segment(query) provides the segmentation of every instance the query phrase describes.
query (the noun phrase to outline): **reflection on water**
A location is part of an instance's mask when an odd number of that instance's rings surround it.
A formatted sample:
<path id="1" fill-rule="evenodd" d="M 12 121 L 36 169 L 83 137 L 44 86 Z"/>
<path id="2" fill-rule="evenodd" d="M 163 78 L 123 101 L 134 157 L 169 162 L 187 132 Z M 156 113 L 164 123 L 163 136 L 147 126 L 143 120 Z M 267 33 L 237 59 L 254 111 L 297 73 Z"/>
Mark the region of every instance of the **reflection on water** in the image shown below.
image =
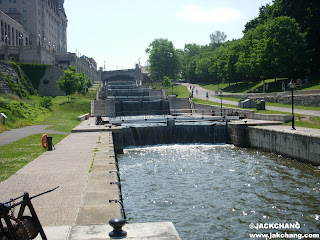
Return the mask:
<path id="1" fill-rule="evenodd" d="M 289 232 L 294 233 L 320 233 L 320 209 L 319 205 L 320 189 L 320 168 L 254 150 L 237 148 L 230 145 L 168 145 L 153 147 L 126 149 L 124 154 L 119 156 L 125 209 L 130 223 L 172 221 L 182 239 L 249 239 L 249 233 Z M 299 222 L 302 227 L 298 230 L 293 229 L 283 230 L 253 230 L 249 228 L 249 223 L 295 223 Z"/>

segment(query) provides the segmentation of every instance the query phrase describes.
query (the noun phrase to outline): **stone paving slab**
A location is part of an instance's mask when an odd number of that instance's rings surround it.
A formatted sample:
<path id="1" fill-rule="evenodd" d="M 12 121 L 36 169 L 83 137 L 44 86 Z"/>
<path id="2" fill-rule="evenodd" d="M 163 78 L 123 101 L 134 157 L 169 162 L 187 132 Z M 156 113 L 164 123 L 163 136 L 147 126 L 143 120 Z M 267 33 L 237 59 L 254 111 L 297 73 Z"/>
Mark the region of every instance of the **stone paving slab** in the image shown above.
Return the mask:
<path id="1" fill-rule="evenodd" d="M 170 222 L 162 222 L 158 223 L 152 222 L 154 223 L 142 223 L 128 224 L 123 227 L 123 230 L 127 232 L 127 237 L 124 239 L 137 240 L 180 240 L 180 238 L 172 223 Z M 113 230 L 109 225 L 89 225 L 87 226 L 75 226 L 71 229 L 70 233 L 69 240 L 86 240 L 90 239 L 99 240 L 112 240 L 109 236 L 109 232 Z"/>
<path id="2" fill-rule="evenodd" d="M 121 213 L 117 203 L 109 203 L 111 204 L 106 204 L 102 206 L 82 206 L 79 211 L 79 213 L 77 217 L 76 225 L 81 225 L 88 224 L 92 225 L 93 224 L 104 224 L 108 223 L 111 218 L 117 218 L 121 217 Z"/>
<path id="3" fill-rule="evenodd" d="M 277 126 L 257 126 L 258 128 L 269 129 L 277 131 L 286 132 L 286 133 L 303 135 L 308 136 L 315 136 L 320 137 L 320 129 L 311 128 L 295 127 L 297 129 L 295 130 L 290 129 L 292 128 L 291 126 L 283 125 L 279 125 Z"/>
<path id="4" fill-rule="evenodd" d="M 82 202 L 76 222 L 76 225 L 89 224 L 106 224 L 112 218 L 121 217 L 120 205 L 119 203 L 109 202 L 109 200 L 119 199 L 119 192 L 118 185 L 114 184 L 117 180 L 116 167 L 115 163 L 116 163 L 113 147 L 112 139 L 112 132 L 103 132 L 101 135 L 98 150 L 95 155 L 90 177 L 86 187 L 86 192 Z M 107 147 L 109 150 L 105 151 Z"/>
<path id="5" fill-rule="evenodd" d="M 45 227 L 44 230 L 48 240 L 112 240 L 109 236 L 109 232 L 113 230 L 110 225 L 104 224 L 97 225 L 81 225 L 73 226 Z M 174 226 L 171 222 L 155 222 L 151 223 L 142 223 L 126 224 L 122 229 L 127 232 L 127 237 L 123 239 L 136 240 L 181 240 Z M 37 236 L 36 240 L 41 240 L 41 236 Z"/>

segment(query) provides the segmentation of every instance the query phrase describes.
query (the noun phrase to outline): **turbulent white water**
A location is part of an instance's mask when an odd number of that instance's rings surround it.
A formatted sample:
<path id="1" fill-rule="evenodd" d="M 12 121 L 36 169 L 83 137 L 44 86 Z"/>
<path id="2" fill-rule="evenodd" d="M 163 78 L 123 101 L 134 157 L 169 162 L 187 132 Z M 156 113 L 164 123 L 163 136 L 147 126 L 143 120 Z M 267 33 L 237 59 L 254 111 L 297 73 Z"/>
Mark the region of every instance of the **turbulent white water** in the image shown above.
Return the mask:
<path id="1" fill-rule="evenodd" d="M 286 232 L 291 233 L 320 233 L 320 209 L 319 205 L 320 179 L 320 168 L 258 151 L 238 148 L 224 144 L 222 145 L 168 145 L 140 148 L 125 149 L 124 153 L 118 157 L 120 165 L 122 182 L 122 191 L 124 195 L 124 204 L 129 223 L 167 221 L 173 222 L 182 240 L 183 239 L 250 239 L 249 234 L 254 233 Z M 248 224 L 269 223 L 297 223 L 301 224 L 299 229 L 251 229 Z"/>

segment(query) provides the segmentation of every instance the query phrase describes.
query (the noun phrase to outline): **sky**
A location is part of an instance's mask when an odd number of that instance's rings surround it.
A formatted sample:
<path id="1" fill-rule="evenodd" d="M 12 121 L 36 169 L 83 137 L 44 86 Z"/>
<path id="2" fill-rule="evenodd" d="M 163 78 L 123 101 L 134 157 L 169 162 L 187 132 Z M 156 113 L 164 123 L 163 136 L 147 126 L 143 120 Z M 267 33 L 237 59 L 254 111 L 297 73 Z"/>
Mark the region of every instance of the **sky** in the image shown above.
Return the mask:
<path id="1" fill-rule="evenodd" d="M 138 63 L 145 66 L 149 56 L 144 52 L 155 38 L 165 38 L 173 42 L 175 48 L 183 49 L 185 44 L 192 43 L 203 45 L 210 43 L 210 34 L 218 30 L 223 31 L 227 36 L 227 40 L 237 39 L 243 36 L 244 25 L 249 21 L 258 16 L 260 6 L 271 3 L 271 0 L 135 0 L 65 0 L 65 9 L 68 20 L 67 36 L 68 40 L 68 51 L 89 57 L 94 58 L 98 65 L 106 70 L 132 69 Z"/>

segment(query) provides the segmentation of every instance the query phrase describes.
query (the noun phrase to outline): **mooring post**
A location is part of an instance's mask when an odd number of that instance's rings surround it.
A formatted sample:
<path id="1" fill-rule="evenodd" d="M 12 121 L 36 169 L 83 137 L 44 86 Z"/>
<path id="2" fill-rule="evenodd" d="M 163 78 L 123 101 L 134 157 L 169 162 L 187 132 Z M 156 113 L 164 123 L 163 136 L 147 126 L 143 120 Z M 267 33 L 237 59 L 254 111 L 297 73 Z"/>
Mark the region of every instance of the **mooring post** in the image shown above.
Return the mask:
<path id="1" fill-rule="evenodd" d="M 114 227 L 113 228 L 113 231 L 109 232 L 109 237 L 117 239 L 122 238 L 127 236 L 127 232 L 122 230 L 122 228 L 125 224 L 126 223 L 125 219 L 121 218 L 112 218 L 109 222 L 110 226 Z"/>
<path id="2" fill-rule="evenodd" d="M 52 137 L 51 136 L 47 136 L 47 145 L 48 151 L 52 151 L 53 148 L 51 147 L 53 146 L 52 141 Z"/>

